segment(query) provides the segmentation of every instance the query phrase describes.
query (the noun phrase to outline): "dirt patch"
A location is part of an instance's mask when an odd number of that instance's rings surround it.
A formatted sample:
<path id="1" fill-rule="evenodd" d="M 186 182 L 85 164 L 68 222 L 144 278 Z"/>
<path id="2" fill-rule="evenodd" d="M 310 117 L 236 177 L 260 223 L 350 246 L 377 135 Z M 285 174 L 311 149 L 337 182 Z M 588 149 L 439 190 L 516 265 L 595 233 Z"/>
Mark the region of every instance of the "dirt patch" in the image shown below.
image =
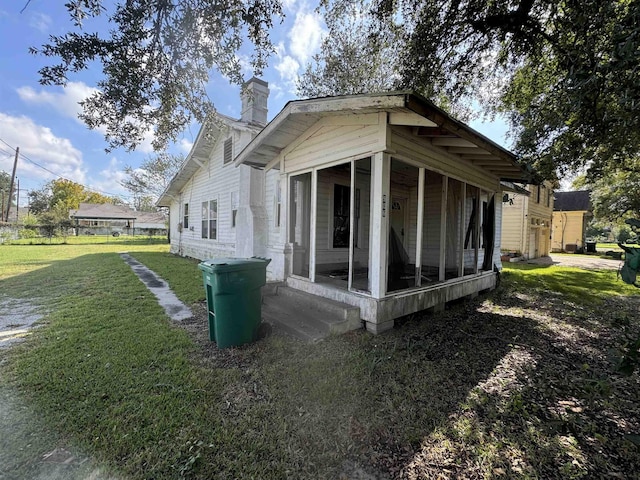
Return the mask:
<path id="1" fill-rule="evenodd" d="M 5 348 L 11 345 L 21 342 L 28 335 L 30 330 L 43 316 L 39 307 L 24 300 L 14 299 L 2 296 L 0 299 L 0 329 L 0 348 Z"/>

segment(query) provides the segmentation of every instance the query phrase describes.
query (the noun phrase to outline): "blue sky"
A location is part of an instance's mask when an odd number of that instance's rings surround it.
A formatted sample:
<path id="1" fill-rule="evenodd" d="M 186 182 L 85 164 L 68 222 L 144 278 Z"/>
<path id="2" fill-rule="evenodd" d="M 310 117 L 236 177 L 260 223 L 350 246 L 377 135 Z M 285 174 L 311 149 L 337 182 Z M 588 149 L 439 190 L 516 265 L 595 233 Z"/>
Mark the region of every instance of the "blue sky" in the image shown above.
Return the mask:
<path id="1" fill-rule="evenodd" d="M 72 27 L 63 2 L 58 0 L 32 0 L 21 14 L 27 0 L 0 0 L 0 169 L 10 173 L 13 165 L 14 148 L 19 146 L 21 155 L 18 164 L 17 176 L 20 182 L 20 205 L 26 205 L 27 191 L 40 188 L 49 180 L 60 177 L 78 182 L 93 190 L 109 195 L 117 195 L 128 201 L 128 193 L 119 185 L 124 177 L 123 168 L 128 165 L 136 168 L 151 152 L 150 137 L 134 152 L 116 150 L 106 154 L 105 149 L 107 145 L 101 132 L 89 130 L 77 117 L 79 109 L 78 102 L 92 92 L 98 80 L 99 70 L 83 72 L 72 78 L 65 88 L 39 85 L 38 70 L 52 60 L 30 54 L 29 47 L 39 47 L 48 40 L 49 35 L 62 35 Z M 290 0 L 284 0 L 286 20 L 271 33 L 278 50 L 261 77 L 270 84 L 269 119 L 273 118 L 289 100 L 296 99 L 294 80 L 319 47 L 325 28 L 323 21 L 314 11 L 315 4 Z M 219 75 L 214 75 L 210 84 L 210 94 L 218 111 L 233 117 L 240 117 L 239 88 Z M 471 125 L 498 143 L 505 145 L 506 125 L 499 121 L 492 123 L 475 122 Z M 171 148 L 175 152 L 187 154 L 198 131 L 199 125 L 191 125 Z M 243 73 L 248 80 L 253 74 L 248 70 Z"/>

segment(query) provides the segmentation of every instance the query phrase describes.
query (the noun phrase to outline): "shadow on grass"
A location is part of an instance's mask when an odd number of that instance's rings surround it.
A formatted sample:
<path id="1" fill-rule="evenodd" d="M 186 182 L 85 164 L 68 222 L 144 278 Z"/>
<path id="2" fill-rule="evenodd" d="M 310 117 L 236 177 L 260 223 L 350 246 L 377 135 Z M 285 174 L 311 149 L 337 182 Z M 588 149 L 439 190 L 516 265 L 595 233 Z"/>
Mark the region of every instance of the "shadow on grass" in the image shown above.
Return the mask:
<path id="1" fill-rule="evenodd" d="M 52 304 L 47 327 L 36 333 L 28 344 L 15 350 L 10 368 L 14 381 L 47 416 L 52 427 L 135 478 L 358 478 L 489 478 L 495 476 L 542 478 L 601 477 L 610 472 L 638 471 L 638 454 L 621 437 L 639 423 L 633 400 L 640 396 L 637 384 L 611 378 L 605 353 L 616 332 L 608 332 L 613 318 L 606 312 L 576 329 L 575 308 L 562 301 L 549 305 L 539 286 L 531 290 L 531 279 L 520 279 L 485 300 L 458 305 L 439 315 L 417 315 L 389 333 L 376 337 L 359 331 L 310 345 L 274 334 L 252 345 L 221 351 L 206 340 L 206 311 L 201 303 L 195 304 L 196 317 L 182 324 L 181 329 L 168 323 L 161 310 L 127 266 L 114 254 L 80 256 L 0 283 L 9 293 L 16 281 L 35 290 L 48 278 L 53 282 L 41 300 L 61 296 Z M 182 278 L 184 290 L 203 288 L 198 274 Z M 141 255 L 137 258 L 159 265 L 162 256 Z M 162 275 L 171 285 L 171 267 Z M 569 279 L 543 279 L 551 284 Z M 622 384 L 625 394 L 615 394 Z"/>

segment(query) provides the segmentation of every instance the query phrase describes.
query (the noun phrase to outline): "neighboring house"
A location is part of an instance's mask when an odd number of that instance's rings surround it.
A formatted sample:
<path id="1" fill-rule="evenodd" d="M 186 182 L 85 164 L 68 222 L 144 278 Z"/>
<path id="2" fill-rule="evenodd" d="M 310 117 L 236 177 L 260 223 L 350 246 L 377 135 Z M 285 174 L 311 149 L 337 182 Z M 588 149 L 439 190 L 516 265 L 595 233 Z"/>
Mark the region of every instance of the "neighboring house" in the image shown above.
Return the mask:
<path id="1" fill-rule="evenodd" d="M 555 193 L 553 217 L 552 242 L 552 251 L 556 252 L 563 251 L 573 252 L 584 247 L 585 243 L 586 229 L 590 220 L 593 217 L 590 199 L 590 191 L 586 190 L 585 191 L 559 192 Z"/>
<path id="2" fill-rule="evenodd" d="M 322 98 L 289 102 L 266 127 L 267 84 L 254 78 L 248 84 L 239 121 L 222 116 L 208 132 L 201 132 L 181 169 L 157 203 L 170 208 L 171 252 L 198 258 L 263 256 L 272 259 L 267 271 L 268 279 L 284 281 L 290 287 L 359 307 L 361 317 L 370 331 L 378 333 L 392 327 L 396 318 L 428 308 L 443 309 L 445 302 L 494 288 L 500 268 L 500 240 L 502 209 L 501 180 L 524 183 L 532 179 L 513 154 L 451 117 L 424 98 L 407 92 Z"/>
<path id="3" fill-rule="evenodd" d="M 143 212 L 135 211 L 136 216 L 134 224 L 135 231 L 132 233 L 138 235 L 166 235 L 168 230 L 168 224 L 166 215 L 161 212 Z"/>
<path id="4" fill-rule="evenodd" d="M 162 235 L 167 233 L 166 219 L 163 214 L 138 212 L 125 206 L 108 204 L 99 204 L 81 203 L 78 209 L 70 211 L 70 217 L 76 230 L 76 235 L 90 234 L 97 234 L 101 235 L 116 234 L 142 235 L 155 234 Z"/>
<path id="5" fill-rule="evenodd" d="M 501 248 L 503 252 L 516 252 L 529 259 L 548 256 L 550 252 L 551 227 L 553 214 L 553 191 L 552 186 L 549 182 L 545 182 L 541 185 L 529 185 L 522 187 L 511 183 L 503 195 L 503 210 L 502 225 Z"/>

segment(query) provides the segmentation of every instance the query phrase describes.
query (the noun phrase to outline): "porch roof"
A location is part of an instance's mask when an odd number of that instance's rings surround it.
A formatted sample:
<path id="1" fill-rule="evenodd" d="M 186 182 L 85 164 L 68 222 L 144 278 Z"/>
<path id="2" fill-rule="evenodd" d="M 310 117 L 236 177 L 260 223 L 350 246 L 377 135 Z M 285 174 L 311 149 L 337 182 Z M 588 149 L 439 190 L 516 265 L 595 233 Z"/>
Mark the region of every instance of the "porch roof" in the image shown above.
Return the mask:
<path id="1" fill-rule="evenodd" d="M 430 138 L 434 147 L 443 148 L 450 154 L 469 161 L 505 181 L 532 183 L 534 174 L 530 166 L 521 163 L 515 155 L 465 124 L 455 119 L 425 98 L 412 92 L 402 91 L 384 93 L 328 97 L 290 101 L 274 119 L 239 153 L 234 162 L 236 166 L 243 164 L 259 167 L 264 167 L 276 157 L 292 142 L 323 117 L 339 115 L 350 115 L 383 112 L 389 112 L 389 124 L 403 125 L 415 127 L 417 136 Z"/>

